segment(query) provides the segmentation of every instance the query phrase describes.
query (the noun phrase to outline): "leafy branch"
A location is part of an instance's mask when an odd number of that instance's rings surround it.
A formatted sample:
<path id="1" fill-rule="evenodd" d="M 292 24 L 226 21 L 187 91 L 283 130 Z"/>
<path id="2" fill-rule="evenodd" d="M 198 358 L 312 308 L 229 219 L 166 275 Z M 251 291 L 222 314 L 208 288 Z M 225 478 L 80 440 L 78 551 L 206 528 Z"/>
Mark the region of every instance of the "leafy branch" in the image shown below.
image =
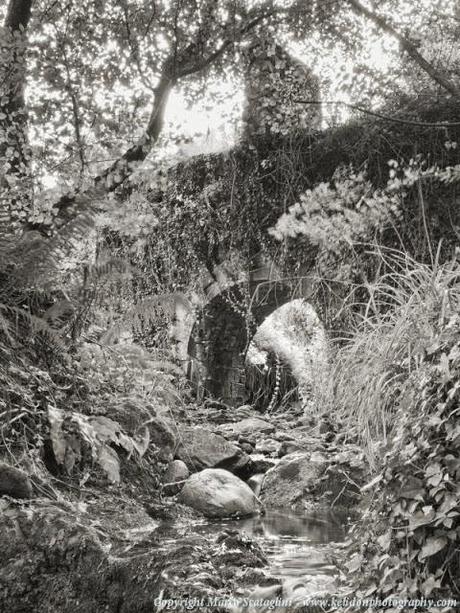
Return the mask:
<path id="1" fill-rule="evenodd" d="M 346 0 L 356 14 L 363 16 L 374 24 L 381 30 L 397 40 L 404 51 L 437 83 L 454 97 L 460 100 L 460 90 L 452 81 L 448 79 L 431 64 L 419 51 L 416 44 L 402 34 L 388 21 L 382 16 L 372 11 L 366 7 L 358 0 Z"/>
<path id="2" fill-rule="evenodd" d="M 128 179 L 136 167 L 145 160 L 158 140 L 163 128 L 165 111 L 170 93 L 179 81 L 192 75 L 201 73 L 219 61 L 235 42 L 241 39 L 264 21 L 274 16 L 277 11 L 273 10 L 261 10 L 235 33 L 224 39 L 217 48 L 206 56 L 190 64 L 190 58 L 194 56 L 198 45 L 204 33 L 200 29 L 194 39 L 179 55 L 175 50 L 164 60 L 160 74 L 158 84 L 154 89 L 154 94 L 151 112 L 145 131 L 138 141 L 128 149 L 112 164 L 94 178 L 93 185 L 90 189 L 66 194 L 60 197 L 51 207 L 53 216 L 58 227 L 66 223 L 87 208 L 88 200 L 94 201 L 100 199 L 120 186 Z M 45 224 L 31 222 L 26 228 L 36 230 L 45 234 L 49 233 L 50 228 Z"/>

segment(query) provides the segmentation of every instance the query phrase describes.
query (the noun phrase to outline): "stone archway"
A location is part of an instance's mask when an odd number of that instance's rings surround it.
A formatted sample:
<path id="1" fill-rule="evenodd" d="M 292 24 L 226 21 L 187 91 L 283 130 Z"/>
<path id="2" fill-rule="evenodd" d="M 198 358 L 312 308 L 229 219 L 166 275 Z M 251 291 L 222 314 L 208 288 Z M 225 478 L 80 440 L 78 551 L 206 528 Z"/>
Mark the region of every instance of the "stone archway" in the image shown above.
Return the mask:
<path id="1" fill-rule="evenodd" d="M 218 293 L 203 306 L 193 326 L 188 343 L 188 376 L 195 386 L 200 400 L 205 396 L 217 398 L 232 406 L 244 404 L 248 399 L 246 387 L 246 368 L 245 361 L 247 348 L 257 329 L 264 320 L 280 307 L 296 298 L 305 297 L 311 290 L 311 284 L 307 279 L 302 283 L 296 282 L 295 286 L 285 281 L 273 280 L 262 281 L 254 277 L 247 283 L 234 284 Z M 244 292 L 250 296 L 250 317 L 237 305 L 244 303 Z"/>
<path id="2" fill-rule="evenodd" d="M 261 407 L 270 410 L 286 399 L 290 402 L 300 400 L 304 408 L 313 409 L 323 401 L 327 392 L 328 356 L 328 341 L 325 328 L 312 304 L 304 298 L 294 298 L 279 307 L 268 316 L 258 328 L 249 345 L 245 361 L 255 375 L 253 388 L 262 403 Z M 270 383 L 270 376 L 273 366 L 273 359 L 275 359 L 274 382 Z"/>

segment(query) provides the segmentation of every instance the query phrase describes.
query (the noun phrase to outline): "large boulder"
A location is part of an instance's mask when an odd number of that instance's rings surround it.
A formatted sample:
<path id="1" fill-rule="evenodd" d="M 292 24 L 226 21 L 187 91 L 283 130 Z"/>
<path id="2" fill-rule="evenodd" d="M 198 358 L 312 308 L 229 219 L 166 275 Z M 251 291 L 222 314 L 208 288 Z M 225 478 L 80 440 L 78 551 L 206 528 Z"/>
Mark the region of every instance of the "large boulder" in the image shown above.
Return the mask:
<path id="1" fill-rule="evenodd" d="M 182 460 L 187 466 L 191 472 L 195 472 L 208 468 L 224 468 L 232 471 L 236 468 L 240 469 L 247 459 L 241 449 L 221 436 L 201 427 L 181 427 L 179 430 L 179 445 L 176 451 L 176 458 Z"/>
<path id="2" fill-rule="evenodd" d="M 193 474 L 185 483 L 179 497 L 180 502 L 193 508 L 208 517 L 216 518 L 218 517 L 247 516 L 257 512 L 259 505 L 257 500 L 249 486 L 237 477 L 225 469 L 206 469 L 198 473 Z"/>
<path id="3" fill-rule="evenodd" d="M 126 433 L 130 436 L 144 438 L 147 428 L 149 444 L 156 449 L 158 459 L 163 462 L 170 462 L 173 458 L 175 448 L 177 444 L 177 431 L 173 421 L 168 417 L 166 412 L 157 407 L 152 404 L 144 402 L 136 398 L 127 398 L 111 407 L 111 418 L 117 421 L 123 428 Z"/>
<path id="4" fill-rule="evenodd" d="M 19 499 L 31 498 L 33 490 L 31 482 L 27 474 L 21 470 L 4 462 L 0 462 L 0 496 L 7 495 Z"/>
<path id="5" fill-rule="evenodd" d="M 319 480 L 326 467 L 326 459 L 324 455 L 317 453 L 308 453 L 296 452 L 284 456 L 277 465 L 270 469 L 265 475 L 261 489 L 261 500 L 269 506 L 289 507 L 294 506 L 307 497 L 311 489 Z"/>
<path id="6" fill-rule="evenodd" d="M 271 468 L 266 474 L 262 483 L 260 497 L 263 503 L 272 507 L 287 507 L 312 510 L 320 508 L 352 506 L 360 501 L 360 495 L 359 484 L 363 482 L 362 460 L 359 453 L 355 450 L 348 452 L 337 453 L 328 456 L 318 451 L 312 452 L 295 452 L 284 456 L 275 467 Z"/>
<path id="7" fill-rule="evenodd" d="M 154 610 L 154 602 L 158 592 L 157 577 L 162 572 L 161 559 L 151 551 L 131 558 L 112 555 L 111 541 L 106 540 L 105 532 L 95 529 L 83 510 L 76 511 L 67 503 L 56 503 L 42 499 L 36 506 L 20 506 L 10 505 L 0 511 L 0 547 L 2 562 L 0 566 L 0 611 L 12 613 L 97 613 L 147 613 Z"/>
<path id="8" fill-rule="evenodd" d="M 148 426 L 151 444 L 152 442 L 158 450 L 160 460 L 167 461 L 171 460 L 174 456 L 174 451 L 177 440 L 173 425 L 170 421 L 157 416 L 153 416 Z"/>

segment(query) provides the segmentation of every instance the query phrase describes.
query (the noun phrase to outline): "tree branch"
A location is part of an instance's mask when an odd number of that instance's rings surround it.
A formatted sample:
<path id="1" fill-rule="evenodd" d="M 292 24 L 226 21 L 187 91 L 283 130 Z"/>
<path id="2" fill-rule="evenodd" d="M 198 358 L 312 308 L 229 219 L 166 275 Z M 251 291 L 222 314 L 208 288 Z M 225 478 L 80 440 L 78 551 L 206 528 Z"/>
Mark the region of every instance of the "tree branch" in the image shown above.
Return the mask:
<path id="1" fill-rule="evenodd" d="M 80 162 L 80 179 L 82 179 L 86 167 L 85 150 L 84 144 L 81 132 L 82 121 L 81 121 L 79 100 L 76 92 L 73 86 L 71 74 L 66 47 L 68 29 L 70 16 L 68 13 L 66 24 L 65 33 L 60 46 L 62 54 L 66 75 L 66 80 L 63 79 L 63 89 L 68 92 L 71 104 L 72 110 L 74 131 L 78 150 L 78 155 Z M 59 39 L 59 32 L 55 26 L 56 35 Z"/>
<path id="2" fill-rule="evenodd" d="M 359 106 L 341 101 L 322 101 L 298 99 L 293 99 L 294 103 L 313 105 L 341 105 L 351 109 L 380 119 L 386 121 L 419 127 L 432 128 L 439 128 L 460 127 L 460 122 L 421 122 L 389 116 L 378 112 L 369 110 Z"/>
<path id="3" fill-rule="evenodd" d="M 5 44 L 12 48 L 8 65 L 0 67 L 0 73 L 3 77 L 1 83 L 0 97 L 2 100 L 0 104 L 0 110 L 9 118 L 19 112 L 24 110 L 24 92 L 25 64 L 24 51 L 15 39 L 14 34 L 20 31 L 25 32 L 31 17 L 31 12 L 32 0 L 10 0 L 4 24 L 4 28 L 8 31 L 8 36 Z"/>
<path id="4" fill-rule="evenodd" d="M 93 201 L 113 191 L 127 180 L 137 165 L 144 161 L 157 141 L 162 130 L 164 119 L 164 114 L 168 98 L 175 82 L 169 74 L 167 61 L 163 74 L 155 91 L 155 95 L 149 120 L 145 132 L 141 138 L 110 166 L 93 179 L 93 188 L 79 192 L 69 193 L 62 196 L 52 207 L 58 227 L 68 222 L 78 214 L 79 205 L 86 207 L 89 199 Z M 30 224 L 28 230 L 37 230 L 45 234 L 50 229 L 39 224 Z"/>
<path id="5" fill-rule="evenodd" d="M 150 116 L 146 129 L 142 137 L 109 167 L 94 179 L 93 188 L 82 192 L 76 192 L 62 196 L 53 206 L 54 216 L 58 226 L 66 223 L 78 214 L 79 203 L 86 208 L 89 199 L 93 201 L 113 191 L 127 180 L 137 165 L 144 161 L 159 138 L 163 126 L 165 109 L 170 92 L 179 79 L 200 72 L 219 59 L 233 42 L 241 38 L 260 23 L 277 12 L 273 10 L 264 12 L 255 17 L 239 30 L 234 39 L 227 39 L 212 53 L 200 62 L 196 62 L 191 66 L 180 68 L 180 63 L 173 53 L 164 64 L 159 83 L 155 89 L 154 99 Z M 50 229 L 36 224 L 30 224 L 29 229 L 37 230 L 46 233 Z M 184 59 L 184 64 L 190 59 L 186 49 L 181 55 Z"/>
<path id="6" fill-rule="evenodd" d="M 383 17 L 373 12 L 367 8 L 358 0 L 346 0 L 352 8 L 358 15 L 364 16 L 375 24 L 379 28 L 397 40 L 400 44 L 402 49 L 437 83 L 454 97 L 460 100 L 460 89 L 452 82 L 443 75 L 429 62 L 423 56 L 418 50 L 416 45 L 399 32 Z"/>
<path id="7" fill-rule="evenodd" d="M 141 80 L 143 84 L 148 90 L 152 92 L 154 88 L 145 75 L 142 67 L 139 55 L 139 47 L 137 42 L 133 38 L 129 21 L 128 9 L 126 5 L 123 8 L 124 20 L 128 43 L 131 51 L 131 57 L 133 57 L 137 67 Z"/>
<path id="8" fill-rule="evenodd" d="M 259 23 L 281 11 L 272 10 L 262 14 L 253 19 L 244 26 L 233 39 L 227 39 L 212 53 L 209 56 L 187 68 L 177 71 L 177 77 L 181 78 L 200 72 L 219 59 L 232 44 L 237 40 L 239 40 L 246 34 L 256 27 Z"/>
<path id="9" fill-rule="evenodd" d="M 150 151 L 159 138 L 164 122 L 164 113 L 169 95 L 175 84 L 175 80 L 169 75 L 169 71 L 165 69 L 158 85 L 155 90 L 155 97 L 148 123 L 144 134 L 135 145 L 128 149 L 112 166 L 108 168 L 95 179 L 96 185 L 105 182 L 107 191 L 112 191 L 121 185 L 129 176 L 132 172 L 135 165 L 145 160 Z"/>

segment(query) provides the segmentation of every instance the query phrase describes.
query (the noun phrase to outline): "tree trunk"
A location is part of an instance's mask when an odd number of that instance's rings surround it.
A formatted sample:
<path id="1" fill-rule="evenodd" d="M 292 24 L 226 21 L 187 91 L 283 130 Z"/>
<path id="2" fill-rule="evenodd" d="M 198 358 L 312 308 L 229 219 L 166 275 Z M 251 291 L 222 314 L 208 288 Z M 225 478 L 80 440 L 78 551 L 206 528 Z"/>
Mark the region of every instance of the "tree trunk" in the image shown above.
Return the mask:
<path id="1" fill-rule="evenodd" d="M 1 33 L 0 52 L 0 229 L 11 231 L 19 228 L 21 221 L 27 216 L 31 200 L 30 185 L 28 179 L 29 158 L 27 140 L 27 116 L 24 98 L 26 62 L 26 34 L 31 15 L 32 0 L 10 0 L 6 17 Z"/>

